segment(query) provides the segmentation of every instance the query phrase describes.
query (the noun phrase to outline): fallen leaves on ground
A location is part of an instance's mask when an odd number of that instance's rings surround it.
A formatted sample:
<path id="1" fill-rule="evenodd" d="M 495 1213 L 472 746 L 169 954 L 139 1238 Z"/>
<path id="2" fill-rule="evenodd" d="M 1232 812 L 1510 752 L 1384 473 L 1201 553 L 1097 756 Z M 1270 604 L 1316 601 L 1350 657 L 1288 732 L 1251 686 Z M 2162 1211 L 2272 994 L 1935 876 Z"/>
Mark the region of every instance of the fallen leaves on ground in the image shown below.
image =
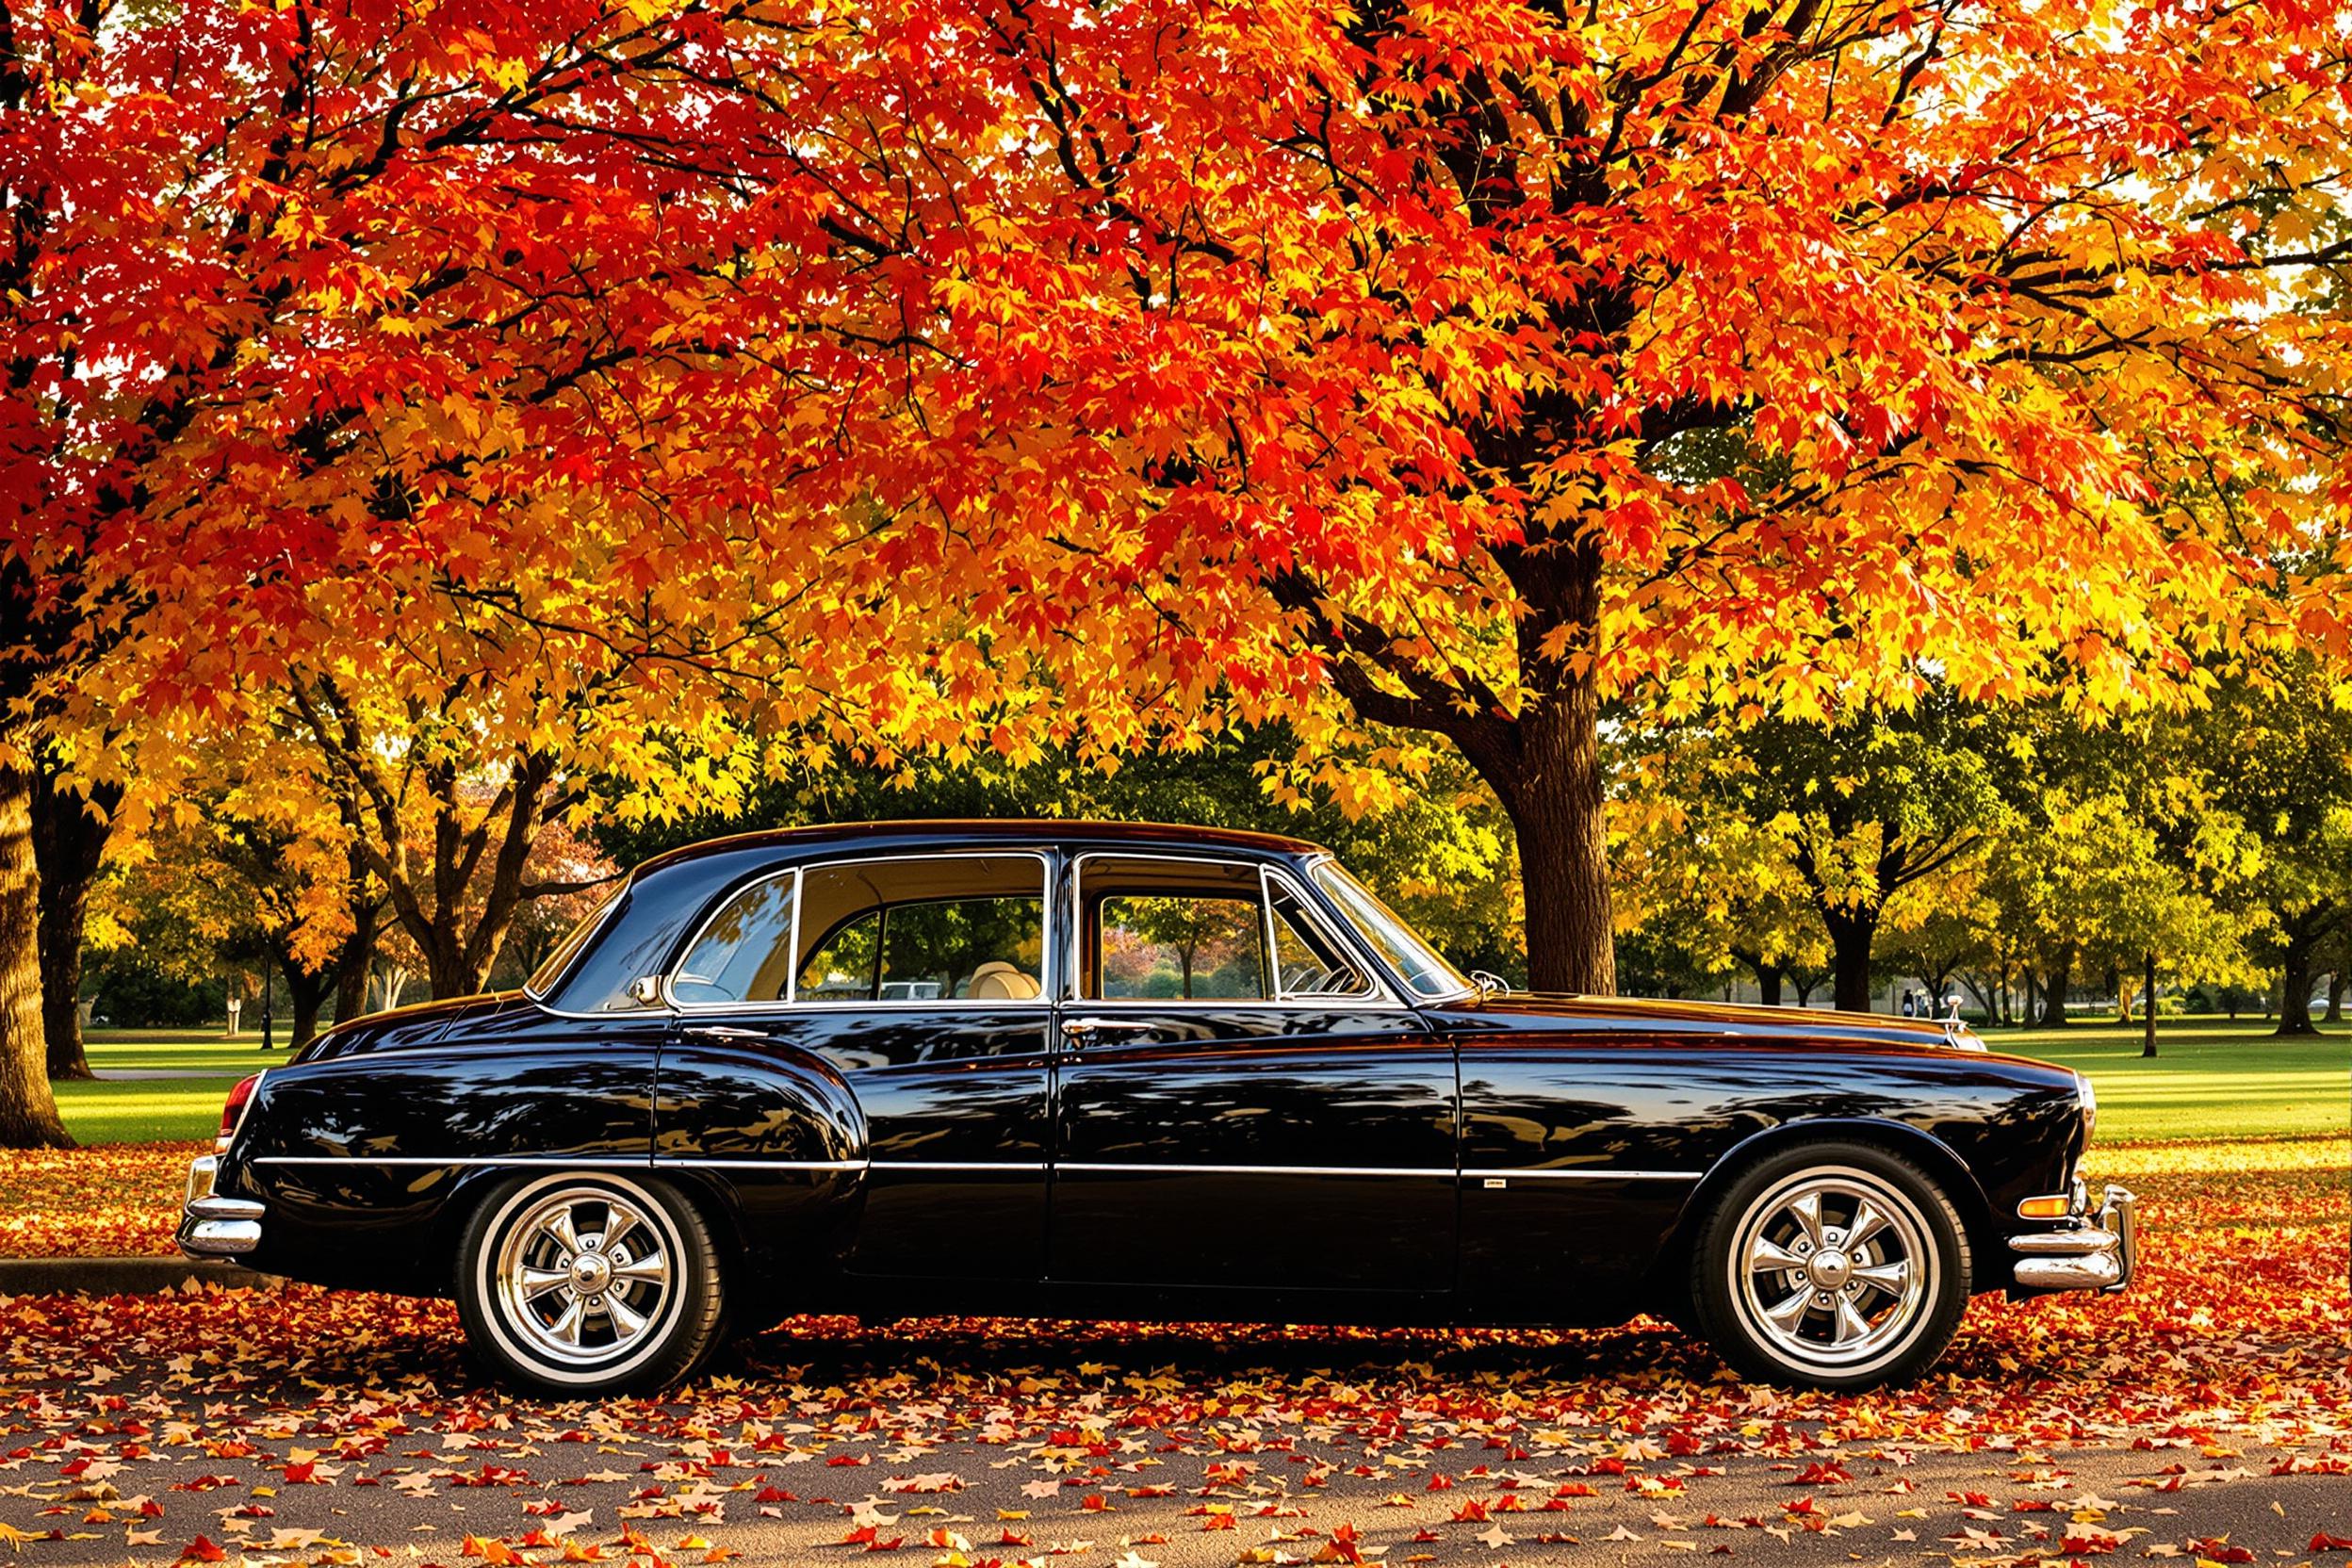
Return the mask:
<path id="1" fill-rule="evenodd" d="M 2233 1562 L 2244 1548 L 2181 1527 L 2206 1488 L 2278 1477 L 2352 1476 L 2344 1143 L 2304 1139 L 2268 1168 L 2205 1168 L 2213 1153 L 2144 1145 L 2093 1169 L 2129 1178 L 2146 1198 L 2145 1266 L 2130 1293 L 1976 1302 L 1945 1362 L 1911 1387 L 1844 1397 L 1741 1383 L 1681 1335 L 1650 1322 L 1592 1331 L 1394 1331 L 926 1320 L 880 1325 L 800 1318 L 746 1345 L 712 1375 L 661 1399 L 554 1404 L 509 1396 L 467 1370 L 448 1304 L 303 1289 L 0 1300 L 0 1469 L 14 1544 L 76 1533 L 204 1560 L 261 1552 L 286 1560 L 359 1561 L 335 1533 L 335 1499 L 363 1487 L 437 1510 L 469 1498 L 462 1540 L 446 1513 L 427 1557 L 444 1562 L 724 1561 L 731 1526 L 782 1523 L 812 1561 L 881 1552 L 929 1568 L 1145 1564 L 1218 1544 L 1218 1563 L 1408 1562 L 1432 1549 L 1559 1559 L 1584 1542 L 1649 1540 L 1678 1551 L 1830 1537 L 1873 1552 L 1939 1546 L 1974 1565 L 2176 1556 Z M 1989 1453 L 2015 1477 L 2002 1492 L 1912 1487 L 1922 1456 Z M 2131 1477 L 2111 1499 L 2077 1485 L 2062 1456 L 2091 1448 L 2130 1455 Z M 1727 1495 L 1733 1470 L 1789 1489 L 1742 1509 Z M 179 1481 L 142 1487 L 155 1459 L 182 1461 Z M 501 1501 L 525 1518 L 501 1535 L 482 1510 Z M 2324 1531 L 2311 1553 L 2344 1549 Z"/>
<path id="2" fill-rule="evenodd" d="M 208 1140 L 98 1146 L 64 1151 L 11 1151 L 0 1168 L 0 1256 L 148 1256 L 175 1254 L 174 1237 L 191 1159 L 210 1150 Z"/>

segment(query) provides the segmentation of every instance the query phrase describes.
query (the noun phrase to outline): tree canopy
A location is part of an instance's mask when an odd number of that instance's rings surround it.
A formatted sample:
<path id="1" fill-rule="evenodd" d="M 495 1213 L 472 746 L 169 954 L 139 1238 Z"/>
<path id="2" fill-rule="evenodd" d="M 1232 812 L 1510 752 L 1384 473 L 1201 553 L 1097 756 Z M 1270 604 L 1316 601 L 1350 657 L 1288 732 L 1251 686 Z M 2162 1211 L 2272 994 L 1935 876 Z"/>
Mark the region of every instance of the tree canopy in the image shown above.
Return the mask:
<path id="1" fill-rule="evenodd" d="M 0 442 L 0 1023 L 10 1065 L 40 1031 L 29 798 L 57 739 L 141 729 L 168 747 L 233 722 L 281 722 L 330 760 L 354 833 L 367 828 L 380 736 L 455 738 L 507 805 L 477 851 L 462 809 L 433 875 L 496 868 L 482 923 L 438 969 L 484 972 L 514 858 L 487 847 L 596 776 L 624 816 L 743 798 L 755 759 L 1111 758 L 1279 718 L 1314 755 L 1381 730 L 1440 735 L 1484 777 L 1516 828 L 1531 978 L 1598 991 L 1613 984 L 1603 712 L 1822 720 L 1906 708 L 1930 683 L 1971 700 L 2052 696 L 2094 710 L 2201 697 L 2221 662 L 2303 648 L 2341 692 L 2352 646 L 2341 438 L 2347 45 L 2329 8 L 2098 0 L 1798 0 L 1738 5 L 1165 8 L 1034 0 L 403 6 L 387 0 L 153 8 L 90 4 L 0 13 L 0 186 L 7 195 Z M 62 1135 L 14 1066 L 0 1096 L 0 1137 Z M 82 746 L 81 781 L 105 786 L 122 748 Z"/>

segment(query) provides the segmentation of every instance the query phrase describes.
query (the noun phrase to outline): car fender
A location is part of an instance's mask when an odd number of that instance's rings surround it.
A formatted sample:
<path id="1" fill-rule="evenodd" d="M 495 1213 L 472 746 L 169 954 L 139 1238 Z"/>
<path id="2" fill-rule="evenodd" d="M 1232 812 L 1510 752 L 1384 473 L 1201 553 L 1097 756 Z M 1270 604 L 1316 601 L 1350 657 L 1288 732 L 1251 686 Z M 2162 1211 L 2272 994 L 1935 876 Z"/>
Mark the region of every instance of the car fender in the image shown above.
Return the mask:
<path id="1" fill-rule="evenodd" d="M 1834 1114 L 1818 1118 L 1793 1118 L 1750 1134 L 1720 1154 L 1687 1196 L 1672 1244 L 1661 1261 L 1661 1271 L 1679 1271 L 1697 1224 L 1742 1170 L 1763 1156 L 1788 1146 L 1828 1139 L 1842 1139 L 1870 1144 L 1908 1158 L 1936 1181 L 1966 1225 L 1975 1264 L 1975 1289 L 2000 1283 L 1986 1268 L 1990 1245 L 1996 1242 L 1987 1197 L 1966 1161 L 1947 1142 L 1920 1127 L 1890 1118 Z"/>
<path id="2" fill-rule="evenodd" d="M 706 1028 L 680 1031 L 664 1046 L 656 1070 L 651 1168 L 697 1202 L 756 1272 L 768 1272 L 788 1257 L 795 1268 L 839 1260 L 852 1241 L 863 1198 L 870 1136 L 865 1111 L 841 1070 L 819 1054 L 768 1037 Z"/>

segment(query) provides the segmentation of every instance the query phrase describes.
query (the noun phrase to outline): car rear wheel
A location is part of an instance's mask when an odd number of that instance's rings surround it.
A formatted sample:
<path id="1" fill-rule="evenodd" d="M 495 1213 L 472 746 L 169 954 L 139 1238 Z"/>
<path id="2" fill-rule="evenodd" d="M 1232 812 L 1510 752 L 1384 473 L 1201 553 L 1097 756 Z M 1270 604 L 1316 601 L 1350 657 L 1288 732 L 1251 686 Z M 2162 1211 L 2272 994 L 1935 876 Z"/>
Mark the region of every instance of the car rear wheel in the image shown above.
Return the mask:
<path id="1" fill-rule="evenodd" d="M 475 1209 L 460 1242 L 457 1296 L 470 1348 L 499 1377 L 537 1391 L 570 1396 L 653 1390 L 691 1372 L 717 1342 L 723 1288 L 719 1254 L 700 1214 L 663 1184 L 615 1174 L 569 1172 L 516 1179 L 500 1186 Z"/>
<path id="2" fill-rule="evenodd" d="M 1952 1340 L 1968 1302 L 1970 1260 L 1966 1228 L 1948 1197 L 1927 1173 L 1904 1158 L 1867 1144 L 1824 1142 L 1795 1146 L 1766 1157 L 1736 1178 L 1701 1224 L 1693 1248 L 1691 1294 L 1699 1328 L 1729 1364 L 1749 1377 L 1849 1392 L 1906 1379 L 1933 1364 Z"/>

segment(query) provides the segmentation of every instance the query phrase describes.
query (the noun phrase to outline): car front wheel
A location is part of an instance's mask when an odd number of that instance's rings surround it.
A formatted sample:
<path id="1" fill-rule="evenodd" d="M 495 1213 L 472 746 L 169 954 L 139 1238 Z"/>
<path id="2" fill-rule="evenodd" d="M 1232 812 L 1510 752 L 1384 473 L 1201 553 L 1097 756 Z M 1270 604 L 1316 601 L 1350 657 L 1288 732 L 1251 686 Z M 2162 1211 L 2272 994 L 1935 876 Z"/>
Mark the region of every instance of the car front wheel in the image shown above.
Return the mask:
<path id="1" fill-rule="evenodd" d="M 1729 1364 L 1752 1378 L 1851 1392 L 1908 1378 L 1936 1361 L 1954 1334 L 1969 1297 L 1970 1259 L 1966 1226 L 1932 1177 L 1906 1159 L 1870 1145 L 1823 1142 L 1791 1147 L 1766 1157 L 1736 1178 L 1703 1221 L 1693 1248 L 1691 1292 L 1700 1329 Z"/>
<path id="2" fill-rule="evenodd" d="M 690 1373 L 715 1344 L 721 1319 L 722 1287 L 719 1253 L 698 1212 L 664 1184 L 618 1175 L 571 1172 L 516 1179 L 501 1185 L 475 1209 L 460 1241 L 457 1298 L 470 1348 L 497 1375 L 538 1392 L 574 1396 L 652 1390 Z"/>

